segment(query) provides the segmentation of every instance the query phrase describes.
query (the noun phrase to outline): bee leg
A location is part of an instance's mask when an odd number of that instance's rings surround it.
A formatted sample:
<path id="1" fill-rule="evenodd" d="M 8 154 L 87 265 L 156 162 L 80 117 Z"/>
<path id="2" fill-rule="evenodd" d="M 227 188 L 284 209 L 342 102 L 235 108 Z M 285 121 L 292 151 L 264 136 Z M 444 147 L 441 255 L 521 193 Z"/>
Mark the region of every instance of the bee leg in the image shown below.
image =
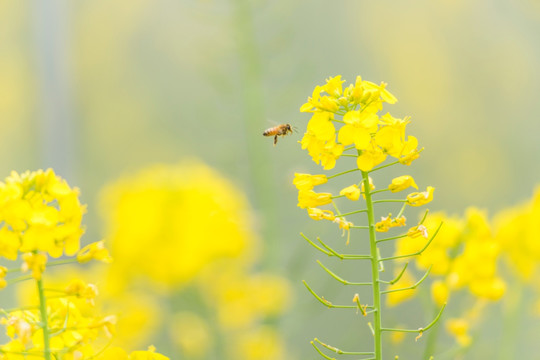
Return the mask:
<path id="1" fill-rule="evenodd" d="M 277 144 L 278 136 L 279 135 L 275 135 L 273 145 L 274 143 L 274 146 Z"/>

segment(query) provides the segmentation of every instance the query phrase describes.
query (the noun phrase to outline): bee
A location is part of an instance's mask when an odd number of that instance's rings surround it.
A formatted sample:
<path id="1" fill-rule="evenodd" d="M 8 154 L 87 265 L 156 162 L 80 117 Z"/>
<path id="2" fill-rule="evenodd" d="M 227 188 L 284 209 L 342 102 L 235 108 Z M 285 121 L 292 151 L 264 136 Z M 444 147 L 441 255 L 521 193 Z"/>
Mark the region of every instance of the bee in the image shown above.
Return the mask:
<path id="1" fill-rule="evenodd" d="M 263 132 L 264 137 L 265 136 L 274 136 L 274 146 L 277 144 L 278 136 L 284 136 L 290 133 L 292 134 L 293 133 L 293 129 L 291 125 L 289 124 L 282 124 L 268 129 Z"/>

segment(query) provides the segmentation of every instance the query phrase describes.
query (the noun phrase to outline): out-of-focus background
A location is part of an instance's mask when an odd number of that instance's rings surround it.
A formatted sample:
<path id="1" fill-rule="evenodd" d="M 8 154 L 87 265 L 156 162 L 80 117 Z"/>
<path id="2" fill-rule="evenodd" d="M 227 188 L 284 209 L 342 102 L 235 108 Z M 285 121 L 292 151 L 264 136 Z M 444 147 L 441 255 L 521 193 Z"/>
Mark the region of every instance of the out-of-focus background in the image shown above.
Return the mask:
<path id="1" fill-rule="evenodd" d="M 336 74 L 353 83 L 357 75 L 379 84 L 383 80 L 399 102 L 384 109 L 396 117 L 413 116 L 407 132 L 416 136 L 425 149 L 418 161 L 403 171 L 414 176 L 421 189 L 430 184 L 437 189 L 430 209 L 460 214 L 471 204 L 493 213 L 530 198 L 540 179 L 540 120 L 540 67 L 540 4 L 533 0 L 428 1 L 416 0 L 401 2 L 352 0 L 336 1 L 149 1 L 52 1 L 46 2 L 0 1 L 0 174 L 49 167 L 81 190 L 82 201 L 88 205 L 84 243 L 107 237 L 102 196 L 104 186 L 155 164 L 176 164 L 187 159 L 204 162 L 230 181 L 248 200 L 252 225 L 260 241 L 252 270 L 275 274 L 290 280 L 289 310 L 267 322 L 285 339 L 283 359 L 299 359 L 318 356 L 308 343 L 313 337 L 330 338 L 347 349 L 370 342 L 364 319 L 336 310 L 326 310 L 307 293 L 300 280 L 307 279 L 321 291 L 348 302 L 350 290 L 337 286 L 314 262 L 321 257 L 298 234 L 330 234 L 342 242 L 339 232 L 314 222 L 297 206 L 296 191 L 291 182 L 295 172 L 319 173 L 320 169 L 298 145 L 309 116 L 298 111 L 316 85 Z M 492 319 L 464 359 L 491 359 L 496 353 L 492 341 L 509 335 L 501 322 Z M 418 304 L 396 309 L 388 319 L 399 318 L 401 310 L 408 315 L 402 321 L 415 329 L 428 321 Z M 261 134 L 266 128 L 289 122 L 301 132 L 280 139 L 276 147 Z M 522 336 L 512 358 L 529 358 L 535 343 L 523 340 L 534 324 L 527 322 L 516 329 Z M 418 360 L 422 345 L 411 337 L 395 351 Z M 176 359 L 167 339 L 151 336 L 141 341 L 139 348 L 155 343 L 162 352 Z M 487 317 L 496 320 L 499 308 L 495 304 Z M 441 348 L 453 342 L 441 332 Z M 183 309 L 179 299 L 174 308 Z"/>

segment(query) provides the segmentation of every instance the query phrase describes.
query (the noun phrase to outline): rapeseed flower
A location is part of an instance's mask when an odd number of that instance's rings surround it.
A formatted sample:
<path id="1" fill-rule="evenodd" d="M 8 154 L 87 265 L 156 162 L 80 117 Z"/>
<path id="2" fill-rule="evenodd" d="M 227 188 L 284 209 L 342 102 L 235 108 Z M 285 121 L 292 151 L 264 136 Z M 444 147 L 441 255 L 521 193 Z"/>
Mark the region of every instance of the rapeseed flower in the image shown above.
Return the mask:
<path id="1" fill-rule="evenodd" d="M 76 188 L 71 188 L 66 181 L 56 175 L 52 169 L 21 173 L 13 172 L 0 185 L 0 255 L 10 260 L 16 260 L 18 252 L 25 253 L 40 251 L 46 252 L 52 257 L 57 258 L 63 254 L 72 255 L 79 250 L 80 238 L 84 231 L 81 225 L 82 217 L 86 210 L 85 206 L 81 205 L 78 198 L 80 191 Z"/>
<path id="2" fill-rule="evenodd" d="M 417 139 L 413 136 L 406 136 L 405 131 L 406 125 L 410 122 L 409 118 L 397 119 L 388 114 L 379 117 L 378 113 L 382 108 L 385 102 L 392 104 L 398 100 L 386 89 L 386 84 L 377 85 L 368 81 L 362 81 L 361 77 L 357 77 L 356 82 L 343 89 L 343 81 L 340 76 L 327 79 L 326 85 L 316 87 L 308 102 L 301 107 L 301 112 L 309 112 L 313 114 L 307 126 L 307 130 L 301 142 L 303 149 L 307 149 L 314 162 L 322 164 L 325 170 L 332 169 L 335 165 L 336 160 L 340 157 L 347 146 L 352 144 L 358 153 L 357 166 L 364 171 L 368 171 L 384 161 L 388 155 L 394 157 L 404 164 L 408 165 L 419 156 Z M 337 131 L 334 123 L 344 123 Z M 341 120 L 335 118 L 336 115 L 343 116 Z M 336 143 L 336 130 L 338 134 Z"/>
<path id="3" fill-rule="evenodd" d="M 403 175 L 405 176 L 400 176 L 396 178 L 394 178 L 388 188 L 391 192 L 398 192 L 406 189 L 410 187 L 415 187 L 413 188 L 418 189 L 418 187 L 412 177 L 408 175 Z"/>
<path id="4" fill-rule="evenodd" d="M 169 287 L 178 287 L 184 285 L 195 277 L 209 264 L 222 258 L 245 258 L 254 248 L 256 236 L 251 228 L 250 213 L 245 196 L 232 184 L 216 172 L 200 162 L 192 161 L 176 165 L 157 165 L 142 171 L 134 176 L 124 178 L 109 186 L 103 191 L 102 200 L 107 229 L 107 238 L 110 242 L 112 256 L 117 258 L 110 269 L 112 274 L 128 280 L 135 277 L 147 277 Z"/>

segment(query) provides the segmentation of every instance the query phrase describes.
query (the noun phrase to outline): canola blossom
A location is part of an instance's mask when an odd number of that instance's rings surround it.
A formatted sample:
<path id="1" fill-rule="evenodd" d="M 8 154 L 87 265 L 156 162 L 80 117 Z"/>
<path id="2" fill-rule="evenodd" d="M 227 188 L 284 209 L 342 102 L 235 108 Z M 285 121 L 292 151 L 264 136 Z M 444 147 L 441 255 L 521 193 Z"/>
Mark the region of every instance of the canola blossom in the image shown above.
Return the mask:
<path id="1" fill-rule="evenodd" d="M 145 359 L 168 360 L 165 356 L 155 352 L 153 348 L 128 354 L 121 349 L 114 350 L 108 346 L 114 338 L 117 318 L 115 314 L 102 314 L 95 305 L 99 292 L 97 285 L 75 278 L 63 287 L 45 287 L 47 267 L 94 260 L 108 262 L 112 260 L 103 242 L 92 243 L 80 250 L 80 237 L 84 232 L 81 223 L 85 208 L 79 201 L 78 189 L 72 188 L 52 170 L 19 173 L 14 172 L 0 184 L 0 255 L 9 260 L 22 259 L 20 267 L 8 268 L 0 265 L 0 289 L 12 284 L 29 280 L 34 283 L 35 290 L 24 297 L 24 301 L 33 305 L 1 310 L 0 325 L 5 327 L 7 342 L 0 345 L 0 360 L 19 360 L 30 358 L 49 360 L 58 359 L 73 360 L 96 359 L 124 359 L 128 360 Z M 64 259 L 48 261 L 48 256 L 55 258 L 66 255 Z M 31 274 L 17 277 L 9 276 L 19 272 Z"/>
<path id="2" fill-rule="evenodd" d="M 192 160 L 173 165 L 154 165 L 130 176 L 126 176 L 107 186 L 102 193 L 103 213 L 107 228 L 107 239 L 111 244 L 114 261 L 107 271 L 104 294 L 121 311 L 125 325 L 119 324 L 117 338 L 123 348 L 131 348 L 142 341 L 147 341 L 149 333 L 165 330 L 181 354 L 191 358 L 207 358 L 219 350 L 221 358 L 240 358 L 248 360 L 284 358 L 285 339 L 277 330 L 263 325 L 270 319 L 281 315 L 289 308 L 292 293 L 288 279 L 253 269 L 257 264 L 258 237 L 254 229 L 252 212 L 244 194 L 221 174 L 199 161 Z M 175 304 L 184 296 L 198 298 L 197 306 L 173 311 L 174 324 L 164 313 L 162 302 Z M 296 183 L 306 189 L 327 182 L 324 176 L 297 174 Z M 99 246 L 81 250 L 81 257 L 92 254 L 94 258 L 99 257 Z M 267 329 L 260 334 L 270 334 L 267 340 L 254 336 L 262 328 Z M 153 315 L 144 308 L 152 308 Z"/>
<path id="3" fill-rule="evenodd" d="M 132 176 L 125 177 L 108 186 L 102 193 L 102 207 L 107 229 L 107 237 L 110 241 L 112 256 L 116 258 L 110 269 L 112 277 L 117 277 L 119 286 L 127 280 L 139 277 L 146 277 L 171 288 L 181 286 L 193 279 L 209 264 L 224 258 L 246 259 L 254 251 L 257 244 L 257 237 L 252 228 L 251 217 L 245 196 L 227 180 L 211 168 L 199 162 L 193 161 L 175 165 L 156 165 Z"/>
<path id="4" fill-rule="evenodd" d="M 380 114 L 384 104 L 393 104 L 398 100 L 387 89 L 385 83 L 377 84 L 357 78 L 355 83 L 345 87 L 340 75 L 328 79 L 325 85 L 317 86 L 306 103 L 302 105 L 300 111 L 312 114 L 300 143 L 315 163 L 320 164 L 324 170 L 332 170 L 339 161 L 342 165 L 349 166 L 349 170 L 330 175 L 295 174 L 294 184 L 298 190 L 298 207 L 306 210 L 309 217 L 317 222 L 326 220 L 335 225 L 347 235 L 346 246 L 351 242 L 368 241 L 370 250 L 368 254 L 351 254 L 347 251 L 343 252 L 319 238 L 315 241 L 303 234 L 304 239 L 317 250 L 329 256 L 344 260 L 368 261 L 371 265 L 371 281 L 367 283 L 357 283 L 344 279 L 320 262 L 320 266 L 335 279 L 345 285 L 370 285 L 372 292 L 372 303 L 361 303 L 359 294 L 351 295 L 354 305 L 336 305 L 319 294 L 304 280 L 304 285 L 313 296 L 326 307 L 350 308 L 370 318 L 369 326 L 373 337 L 373 348 L 360 351 L 346 352 L 315 339 L 310 343 L 323 358 L 331 359 L 324 351 L 353 355 L 364 355 L 371 359 L 381 360 L 383 347 L 382 332 L 400 333 L 417 332 L 419 337 L 439 320 L 446 303 L 439 300 L 440 310 L 432 322 L 424 327 L 413 329 L 396 328 L 383 326 L 383 296 L 388 306 L 393 306 L 414 297 L 415 289 L 429 276 L 430 266 L 420 280 L 404 268 L 396 273 L 394 279 L 383 279 L 385 263 L 418 257 L 428 248 L 439 229 L 429 229 L 424 225 L 425 217 L 407 227 L 406 209 L 428 205 L 433 199 L 435 187 L 427 186 L 425 191 L 413 192 L 400 198 L 389 198 L 382 194 L 393 195 L 409 188 L 419 189 L 416 182 L 409 174 L 394 178 L 391 183 L 376 190 L 372 174 L 393 165 L 410 165 L 420 154 L 417 138 L 406 134 L 406 127 L 411 122 L 409 117 L 396 118 L 388 113 Z M 393 256 L 383 255 L 378 243 L 410 237 L 420 244 L 416 249 Z M 338 195 L 331 187 L 333 178 L 340 176 L 350 179 L 346 187 L 340 189 Z M 376 216 L 378 203 L 397 205 L 395 216 L 390 213 Z M 401 229 L 403 235 L 383 237 L 377 234 L 388 232 L 395 228 Z M 361 209 L 344 212 L 340 210 L 344 202 L 350 202 L 344 206 L 350 207 L 353 202 Z"/>
<path id="5" fill-rule="evenodd" d="M 87 208 L 79 203 L 79 189 L 70 187 L 65 180 L 55 174 L 51 168 L 45 171 L 41 170 L 33 172 L 28 171 L 21 174 L 13 172 L 0 184 L 0 256 L 10 260 L 17 260 L 18 254 L 38 251 L 45 252 L 53 258 L 58 258 L 64 254 L 70 256 L 76 254 L 80 247 L 80 238 L 85 229 L 81 226 L 82 217 Z"/>
<path id="6" fill-rule="evenodd" d="M 393 157 L 402 163 L 408 165 L 419 156 L 418 141 L 414 136 L 406 136 L 405 131 L 406 125 L 410 122 L 409 118 L 399 119 L 393 117 L 389 114 L 379 115 L 384 103 L 394 104 L 397 100 L 386 88 L 385 82 L 379 85 L 357 78 L 355 83 L 343 88 L 343 81 L 340 75 L 327 80 L 325 85 L 316 87 L 312 95 L 301 108 L 301 112 L 309 112 L 313 114 L 307 126 L 307 130 L 301 141 L 302 149 L 307 149 L 314 162 L 322 165 L 325 170 L 333 169 L 337 160 L 348 150 L 354 149 L 357 153 L 357 167 L 363 171 L 369 171 L 381 163 L 389 156 Z M 335 126 L 340 124 L 345 124 L 338 129 Z"/>

